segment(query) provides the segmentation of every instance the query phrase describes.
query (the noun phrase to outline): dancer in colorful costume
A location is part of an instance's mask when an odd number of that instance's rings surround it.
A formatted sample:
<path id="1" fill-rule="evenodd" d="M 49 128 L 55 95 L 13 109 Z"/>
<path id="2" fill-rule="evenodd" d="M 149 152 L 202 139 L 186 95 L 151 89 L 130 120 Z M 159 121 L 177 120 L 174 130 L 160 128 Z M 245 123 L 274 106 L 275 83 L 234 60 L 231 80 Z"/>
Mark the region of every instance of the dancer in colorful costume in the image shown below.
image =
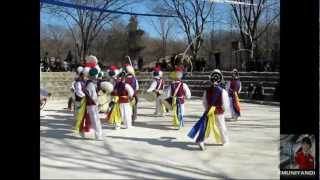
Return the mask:
<path id="1" fill-rule="evenodd" d="M 73 128 L 76 133 L 79 133 L 81 137 L 85 137 L 85 133 L 89 132 L 91 127 L 91 123 L 90 118 L 87 112 L 87 101 L 85 92 L 86 84 L 86 80 L 88 76 L 90 68 L 88 67 L 83 68 L 79 67 L 78 68 L 79 72 L 82 68 L 81 75 L 76 81 L 74 84 L 75 94 L 75 123 Z"/>
<path id="2" fill-rule="evenodd" d="M 137 78 L 135 76 L 135 71 L 133 67 L 131 65 L 127 64 L 125 66 L 125 74 L 126 72 L 125 83 L 126 83 L 130 85 L 134 91 L 134 93 L 131 102 L 130 101 L 132 108 L 132 123 L 134 126 L 134 123 L 137 117 L 137 109 L 138 99 L 137 92 L 139 89 L 139 84 Z"/>
<path id="3" fill-rule="evenodd" d="M 197 136 L 196 141 L 199 145 L 201 150 L 204 150 L 205 148 L 204 142 L 206 138 L 208 138 L 212 130 L 215 138 L 216 143 L 226 145 L 229 141 L 227 131 L 225 123 L 224 112 L 229 106 L 229 101 L 227 92 L 219 85 L 223 77 L 222 73 L 217 68 L 210 74 L 210 80 L 212 84 L 203 94 L 203 103 L 205 111 L 200 119 L 196 123 L 188 134 L 189 137 L 193 139 Z"/>
<path id="4" fill-rule="evenodd" d="M 98 108 L 98 104 L 97 85 L 97 77 L 99 72 L 98 71 L 96 68 L 91 68 L 89 72 L 89 80 L 87 80 L 86 85 L 86 95 L 87 103 L 86 101 L 87 107 L 87 112 L 91 121 L 91 125 L 92 124 L 95 131 L 95 136 L 96 140 L 103 140 L 102 129 L 99 115 Z"/>
<path id="5" fill-rule="evenodd" d="M 120 129 L 121 125 L 121 119 L 120 106 L 119 97 L 117 93 L 117 87 L 118 87 L 121 80 L 118 76 L 120 74 L 120 70 L 115 65 L 111 65 L 107 70 L 107 76 L 108 76 L 110 81 L 113 86 L 113 90 L 111 93 L 111 102 L 109 103 L 109 107 L 107 113 L 106 119 L 110 124 L 114 125 L 115 129 Z"/>
<path id="6" fill-rule="evenodd" d="M 87 83 L 87 79 L 89 75 L 89 71 L 93 68 L 98 69 L 96 70 L 100 69 L 97 64 L 97 59 L 96 57 L 91 55 L 86 57 L 86 62 L 85 66 L 81 72 L 81 77 L 83 78 L 78 79 L 76 83 L 75 84 L 75 92 L 76 98 L 79 102 L 75 104 L 79 104 L 76 109 L 76 119 L 74 127 L 75 132 L 80 134 L 80 136 L 85 137 L 85 133 L 90 131 L 91 125 L 91 120 L 87 108 L 89 102 L 88 101 L 88 93 L 86 89 Z M 80 71 L 82 68 L 79 67 L 78 70 Z"/>
<path id="7" fill-rule="evenodd" d="M 173 118 L 173 125 L 179 129 L 184 126 L 184 107 L 185 97 L 190 100 L 191 96 L 191 92 L 188 86 L 181 79 L 183 76 L 183 69 L 180 67 L 176 67 L 175 71 L 171 74 L 173 74 L 172 77 L 174 79 L 170 85 L 166 90 L 166 97 L 168 98 L 172 98 Z"/>
<path id="8" fill-rule="evenodd" d="M 76 70 L 76 76 L 74 81 L 73 81 L 70 89 L 73 95 L 69 98 L 68 103 L 68 110 L 72 112 L 72 111 L 74 112 L 74 116 L 76 116 L 77 113 L 76 108 L 77 107 L 79 107 L 79 99 L 78 97 L 78 101 L 76 105 L 76 97 L 77 99 L 75 90 L 76 88 L 76 83 L 80 80 L 78 79 L 83 80 L 84 76 L 83 78 L 83 69 L 85 69 L 81 66 L 79 66 Z M 78 85 L 79 87 L 79 84 Z"/>
<path id="9" fill-rule="evenodd" d="M 108 91 L 109 89 L 108 90 L 109 85 L 105 85 L 109 83 L 105 78 L 104 80 L 104 74 L 101 70 L 100 73 L 98 75 L 97 89 L 98 97 L 98 105 L 99 113 L 106 113 L 108 109 L 108 106 L 110 102 L 110 93 L 112 93 Z"/>
<path id="10" fill-rule="evenodd" d="M 152 83 L 148 89 L 147 88 L 147 92 L 152 92 L 156 93 L 156 98 L 157 96 L 155 103 L 156 108 L 155 109 L 154 115 L 159 116 L 163 116 L 164 111 L 164 107 L 161 101 L 161 96 L 163 93 L 164 88 L 165 84 L 165 82 L 162 78 L 162 76 L 163 72 L 161 70 L 159 66 L 156 66 L 153 70 L 153 79 Z"/>
<path id="11" fill-rule="evenodd" d="M 83 97 L 84 99 L 85 95 L 83 91 L 83 89 L 85 86 L 85 76 L 83 70 L 85 69 L 81 66 L 80 65 L 77 69 L 77 74 L 78 76 L 75 80 L 73 84 L 74 95 L 75 99 L 74 106 L 74 112 L 75 118 L 78 113 L 80 108 L 80 103 Z"/>
<path id="12" fill-rule="evenodd" d="M 134 95 L 134 90 L 131 86 L 131 85 L 126 82 L 125 74 L 125 72 L 126 71 L 122 70 L 122 76 L 118 82 L 114 89 L 119 99 L 120 113 L 121 121 L 123 122 L 124 128 L 131 128 L 132 126 L 132 120 L 133 110 L 132 106 L 130 102 L 131 102 Z"/>
<path id="13" fill-rule="evenodd" d="M 240 115 L 240 107 L 239 94 L 241 90 L 241 82 L 239 79 L 239 74 L 237 69 L 233 69 L 232 74 L 232 80 L 228 81 L 227 86 L 226 84 L 226 89 L 228 93 L 230 101 L 230 108 L 231 116 L 234 120 L 238 120 L 238 118 Z"/>

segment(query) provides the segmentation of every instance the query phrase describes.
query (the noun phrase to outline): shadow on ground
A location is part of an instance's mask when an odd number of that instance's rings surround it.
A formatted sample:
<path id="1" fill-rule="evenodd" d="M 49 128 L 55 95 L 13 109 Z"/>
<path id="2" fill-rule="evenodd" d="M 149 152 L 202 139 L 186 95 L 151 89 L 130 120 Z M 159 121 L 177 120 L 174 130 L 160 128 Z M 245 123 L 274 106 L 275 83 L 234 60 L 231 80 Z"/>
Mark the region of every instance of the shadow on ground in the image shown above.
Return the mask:
<path id="1" fill-rule="evenodd" d="M 136 122 L 135 121 L 134 126 L 138 127 L 147 128 L 162 130 L 171 130 L 176 131 L 172 126 L 166 125 L 157 124 L 153 124 L 146 122 L 138 122 L 140 121 Z"/>
<path id="2" fill-rule="evenodd" d="M 215 173 L 194 167 L 186 166 L 177 166 L 173 164 L 159 161 L 150 160 L 140 156 L 129 156 L 121 152 L 116 151 L 106 142 L 101 146 L 101 144 L 96 144 L 97 148 L 105 148 L 105 153 L 95 151 L 95 148 L 88 148 L 72 144 L 67 141 L 64 141 L 64 145 L 75 150 L 73 152 L 79 155 L 76 159 L 64 154 L 59 154 L 53 151 L 49 152 L 42 152 L 41 156 L 51 160 L 60 162 L 59 165 L 52 165 L 44 164 L 40 165 L 47 168 L 60 169 L 63 171 L 93 171 L 103 173 L 105 174 L 104 178 L 108 178 L 108 174 L 121 176 L 122 178 L 143 179 L 151 176 L 153 177 L 165 179 L 171 178 L 178 179 L 195 179 L 185 174 L 194 174 L 205 178 L 216 179 L 216 178 L 231 179 L 226 174 L 215 169 Z M 171 142 L 165 141 L 159 142 L 159 140 L 140 138 L 127 138 L 127 140 L 142 141 L 146 141 L 158 145 L 163 145 L 169 147 L 178 147 L 182 146 L 186 147 L 189 143 L 177 142 Z M 78 166 L 69 166 L 70 163 L 75 164 Z M 122 137 L 114 136 L 111 138 L 124 138 Z M 169 145 L 175 143 L 179 145 Z M 87 179 L 91 177 L 83 177 Z M 166 137 L 162 138 L 166 140 Z"/>
<path id="3" fill-rule="evenodd" d="M 113 136 L 107 136 L 110 138 L 126 140 L 133 141 L 144 142 L 153 145 L 161 146 L 169 148 L 177 148 L 185 150 L 195 151 L 195 150 L 199 151 L 200 150 L 196 143 L 192 142 L 175 141 L 171 141 L 176 138 L 172 138 L 165 137 L 155 138 L 139 138 L 131 137 Z M 220 146 L 222 145 L 216 144 L 206 144 L 206 146 Z"/>
<path id="4" fill-rule="evenodd" d="M 55 110 L 45 109 L 42 111 L 47 112 L 53 112 L 62 113 L 71 114 L 74 112 L 71 112 L 67 109 Z"/>

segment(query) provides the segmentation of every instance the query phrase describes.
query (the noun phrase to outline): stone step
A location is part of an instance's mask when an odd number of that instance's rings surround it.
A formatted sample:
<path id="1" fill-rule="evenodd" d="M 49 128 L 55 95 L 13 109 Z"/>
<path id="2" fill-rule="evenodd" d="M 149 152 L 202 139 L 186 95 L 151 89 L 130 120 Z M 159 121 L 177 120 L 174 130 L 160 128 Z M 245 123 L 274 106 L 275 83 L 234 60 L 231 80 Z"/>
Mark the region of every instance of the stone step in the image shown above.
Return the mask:
<path id="1" fill-rule="evenodd" d="M 73 77 L 77 74 L 74 72 L 41 72 L 41 77 L 58 77 L 69 76 L 73 76 Z"/>
<path id="2" fill-rule="evenodd" d="M 278 72 L 239 72 L 239 75 L 242 76 L 268 76 L 272 75 L 276 76 L 280 76 L 280 73 Z M 195 75 L 209 75 L 212 73 L 210 72 L 193 72 L 190 74 Z M 228 71 L 222 71 L 222 74 L 225 76 L 231 76 L 232 74 L 232 72 Z"/>
<path id="3" fill-rule="evenodd" d="M 191 95 L 194 97 L 202 97 L 204 92 L 203 90 L 191 90 Z M 273 98 L 273 94 L 271 93 L 265 93 L 264 96 L 264 100 L 266 100 L 271 101 Z M 239 97 L 241 99 L 248 99 L 248 98 L 245 92 L 240 92 Z"/>
<path id="4" fill-rule="evenodd" d="M 275 87 L 279 82 L 277 81 L 241 81 L 242 86 L 245 87 L 250 85 L 251 82 L 254 86 L 256 83 L 260 83 L 261 82 L 263 85 L 263 87 Z"/>
<path id="5" fill-rule="evenodd" d="M 240 77 L 243 76 L 280 76 L 280 73 L 278 72 L 239 72 Z M 192 76 L 201 75 L 208 76 L 212 73 L 210 72 L 191 72 L 193 73 L 188 72 L 188 75 L 192 74 Z M 138 76 L 152 76 L 152 72 L 141 72 L 136 75 Z M 228 71 L 222 71 L 222 74 L 225 76 L 231 76 L 232 74 L 232 72 Z M 164 77 L 165 76 L 169 76 L 167 75 L 171 72 L 163 72 Z"/>
<path id="6" fill-rule="evenodd" d="M 67 82 L 46 82 L 45 84 L 44 82 L 44 87 L 45 87 L 50 91 L 60 91 L 58 90 L 70 91 L 71 83 L 72 82 L 65 83 Z M 202 90 L 210 86 L 207 82 L 203 81 L 196 81 L 199 82 L 203 82 L 201 83 L 196 84 L 192 83 L 195 81 L 193 81 L 187 82 L 187 83 L 190 89 L 198 90 Z M 141 82 L 140 80 L 140 89 L 145 89 L 149 87 L 150 86 L 150 82 L 149 81 L 145 82 L 143 81 Z M 275 89 L 273 86 L 264 86 L 264 89 L 266 93 L 273 93 Z M 242 90 L 245 92 L 248 87 L 244 85 L 246 83 L 243 83 Z M 166 85 L 166 86 L 167 87 L 169 84 Z"/>
<path id="7" fill-rule="evenodd" d="M 67 101 L 68 100 L 68 96 L 53 96 L 49 98 L 49 103 L 50 101 L 59 100 L 66 100 Z M 67 106 L 67 105 L 66 104 L 66 106 Z"/>
<path id="8" fill-rule="evenodd" d="M 50 87 L 63 86 L 67 87 L 71 87 L 72 83 L 72 81 L 50 81 L 48 82 L 42 82 L 41 84 L 44 86 L 49 88 Z"/>
<path id="9" fill-rule="evenodd" d="M 239 79 L 242 81 L 259 82 L 263 81 L 264 82 L 273 82 L 275 83 L 280 81 L 279 77 L 273 76 L 258 77 L 250 76 L 244 76 Z M 196 80 L 200 80 L 204 81 L 209 80 L 209 77 L 207 76 L 194 76 L 190 77 L 186 77 L 184 80 L 185 81 Z M 141 77 L 137 76 L 137 79 L 140 81 L 149 81 L 151 82 L 153 80 L 152 77 Z M 231 77 L 224 77 L 224 80 L 227 81 L 231 80 Z M 168 81 L 168 78 L 163 78 L 167 81 Z"/>
<path id="10" fill-rule="evenodd" d="M 51 96 L 56 98 L 59 97 L 71 97 L 72 95 L 72 93 L 71 92 L 63 91 L 49 91 L 52 95 Z"/>
<path id="11" fill-rule="evenodd" d="M 190 84 L 187 86 L 192 90 L 203 90 L 210 87 L 210 85 L 204 85 L 202 86 Z M 265 87 L 263 88 L 265 93 L 269 93 L 273 94 L 275 90 L 275 87 Z M 242 87 L 241 91 L 244 92 L 246 92 L 248 87 Z"/>
<path id="12" fill-rule="evenodd" d="M 75 76 L 75 73 L 67 72 L 45 72 L 41 74 L 41 80 L 40 84 L 44 87 L 48 89 L 48 91 L 52 93 L 53 97 L 58 98 L 68 98 L 71 94 L 70 88 Z M 279 81 L 279 73 L 269 72 L 271 73 L 263 72 L 240 72 L 241 79 L 242 85 L 242 92 L 240 95 L 241 98 L 247 98 L 242 94 L 247 91 L 247 89 L 250 83 L 256 84 L 258 82 L 262 82 L 264 87 L 264 91 L 266 95 L 266 98 L 270 97 L 274 94 L 275 87 Z M 187 78 L 184 82 L 188 85 L 192 92 L 192 96 L 202 96 L 203 90 L 209 86 L 208 77 L 211 72 L 193 72 L 191 77 L 188 73 Z M 146 90 L 150 85 L 152 81 L 152 72 L 140 72 L 137 76 L 139 81 L 139 85 L 141 90 Z M 231 79 L 231 72 L 226 72 L 222 72 L 225 76 L 225 80 Z M 169 72 L 164 72 L 164 79 L 169 79 L 168 78 Z M 169 85 L 170 81 L 166 80 L 165 88 Z"/>
<path id="13" fill-rule="evenodd" d="M 62 77 L 43 77 L 39 80 L 42 82 L 42 81 L 46 82 L 55 81 L 74 81 L 74 77 L 71 77 L 66 76 Z"/>
<path id="14" fill-rule="evenodd" d="M 240 79 L 242 81 L 249 81 L 247 80 L 254 81 L 279 81 L 279 77 L 275 76 L 241 76 Z M 184 79 L 189 80 L 207 80 L 210 78 L 207 76 L 188 76 Z M 231 80 L 232 77 L 230 76 L 224 76 L 224 78 L 226 81 Z"/>
<path id="15" fill-rule="evenodd" d="M 207 81 L 186 81 L 188 82 L 184 82 L 189 86 L 190 89 L 204 89 L 208 87 L 210 87 L 210 83 Z M 269 83 L 270 82 L 263 82 L 263 88 L 265 89 L 266 93 L 273 93 L 275 90 L 275 84 L 277 83 L 273 82 Z M 149 88 L 150 84 L 150 82 L 139 81 L 139 85 L 140 89 L 144 89 Z M 248 87 L 249 89 L 249 84 L 252 82 L 242 82 L 242 91 L 247 91 Z M 166 83 L 165 86 L 165 88 L 169 86 L 169 83 Z M 253 84 L 255 85 L 255 81 Z"/>
<path id="16" fill-rule="evenodd" d="M 263 81 L 259 80 L 255 81 L 242 81 L 241 79 L 242 86 L 247 86 L 251 84 L 249 83 L 253 83 L 254 85 L 259 82 L 262 82 L 264 87 L 273 87 L 275 86 L 280 82 L 276 81 Z M 200 80 L 202 79 L 192 80 L 188 79 L 183 81 L 189 85 L 190 84 L 197 84 L 195 85 L 204 84 L 209 84 L 209 80 Z M 139 83 L 139 85 L 142 84 L 148 84 L 150 85 L 152 81 L 152 79 L 148 79 L 142 78 L 144 79 L 138 79 Z M 165 81 L 166 84 L 168 84 L 171 82 L 169 81 Z"/>
<path id="17" fill-rule="evenodd" d="M 70 86 L 50 86 L 52 87 L 48 86 L 50 87 L 44 87 L 50 92 L 67 92 L 71 93 L 70 88 Z"/>
<path id="18" fill-rule="evenodd" d="M 276 88 L 274 87 L 264 87 L 263 89 L 265 94 L 266 93 L 274 94 Z M 246 87 L 241 90 L 241 91 L 246 92 L 247 92 L 247 87 Z"/>

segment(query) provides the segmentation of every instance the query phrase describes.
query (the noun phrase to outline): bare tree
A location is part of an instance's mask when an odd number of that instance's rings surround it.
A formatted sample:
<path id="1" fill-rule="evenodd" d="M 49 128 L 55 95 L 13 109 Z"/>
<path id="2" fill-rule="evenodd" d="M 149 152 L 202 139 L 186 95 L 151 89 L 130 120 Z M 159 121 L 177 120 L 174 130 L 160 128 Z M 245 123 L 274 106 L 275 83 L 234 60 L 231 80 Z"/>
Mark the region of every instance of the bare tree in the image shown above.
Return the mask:
<path id="1" fill-rule="evenodd" d="M 52 25 L 48 24 L 50 25 L 41 25 L 40 38 L 40 44 L 42 49 L 42 53 L 47 52 L 52 56 L 59 57 L 63 57 L 68 49 L 73 49 L 68 46 L 68 45 L 70 41 L 67 37 L 68 36 L 67 32 L 68 32 L 66 28 L 62 26 L 56 25 Z"/>
<path id="2" fill-rule="evenodd" d="M 65 33 L 64 28 L 60 27 L 61 26 L 48 25 L 48 30 L 50 38 L 51 40 L 52 38 L 52 43 L 55 45 L 56 49 L 56 54 L 59 56 L 61 56 L 62 50 L 63 40 Z"/>
<path id="3" fill-rule="evenodd" d="M 212 62 L 212 57 L 215 52 L 216 52 L 217 37 L 217 31 L 216 29 L 217 23 L 221 23 L 221 15 L 220 17 L 221 11 L 218 15 L 218 11 L 214 8 L 216 7 L 214 6 L 212 11 L 213 11 L 209 16 L 208 23 L 208 27 L 210 27 L 210 30 L 206 33 L 204 35 L 203 49 L 204 51 L 208 56 L 209 62 Z M 221 13 L 226 13 L 224 12 L 223 12 Z"/>
<path id="4" fill-rule="evenodd" d="M 161 56 L 164 57 L 167 55 L 167 47 L 169 36 L 174 24 L 172 20 L 166 17 L 159 17 L 155 20 L 157 21 L 151 20 L 151 22 L 152 24 L 159 35 L 161 39 Z"/>
<path id="5" fill-rule="evenodd" d="M 268 28 L 277 18 L 279 15 L 279 0 L 249 0 L 248 3 L 256 5 L 249 5 L 251 6 L 240 4 L 230 4 L 233 11 L 234 17 L 239 30 L 240 35 L 243 46 L 248 55 L 249 60 L 257 62 L 255 55 L 256 49 L 257 51 L 258 40 Z M 272 14 L 272 17 L 268 17 L 268 22 L 262 23 L 264 13 L 268 8 L 272 8 L 275 10 Z"/>
<path id="6" fill-rule="evenodd" d="M 93 44 L 93 49 L 95 49 L 97 57 L 98 57 L 100 62 L 106 65 L 116 63 L 114 64 L 120 65 L 123 63 L 123 59 L 127 54 L 127 38 L 126 25 L 122 22 L 117 22 L 119 21 L 112 23 L 111 27 L 108 28 L 102 31 L 99 35 L 97 39 Z"/>
<path id="7" fill-rule="evenodd" d="M 202 45 L 203 39 L 203 34 L 204 28 L 210 14 L 213 9 L 214 3 L 208 3 L 202 0 L 183 0 L 185 1 L 177 0 L 164 0 L 163 8 L 175 13 L 177 15 L 180 22 L 179 24 L 183 30 L 186 34 L 188 42 L 191 46 L 190 47 L 190 51 L 193 59 L 196 59 L 199 51 Z"/>
<path id="8" fill-rule="evenodd" d="M 106 24 L 119 17 L 119 15 L 112 14 L 108 12 L 97 11 L 93 11 L 81 9 L 75 9 L 66 7 L 48 6 L 49 12 L 58 16 L 63 17 L 71 33 L 74 40 L 77 51 L 77 55 L 79 59 L 83 60 L 86 55 L 90 52 L 91 45 L 95 39 L 103 29 Z M 132 1 L 105 0 L 104 1 L 98 0 L 76 0 L 72 1 L 70 0 L 67 2 L 71 2 L 74 4 L 88 6 L 96 8 L 105 9 L 119 10 L 129 5 Z"/>

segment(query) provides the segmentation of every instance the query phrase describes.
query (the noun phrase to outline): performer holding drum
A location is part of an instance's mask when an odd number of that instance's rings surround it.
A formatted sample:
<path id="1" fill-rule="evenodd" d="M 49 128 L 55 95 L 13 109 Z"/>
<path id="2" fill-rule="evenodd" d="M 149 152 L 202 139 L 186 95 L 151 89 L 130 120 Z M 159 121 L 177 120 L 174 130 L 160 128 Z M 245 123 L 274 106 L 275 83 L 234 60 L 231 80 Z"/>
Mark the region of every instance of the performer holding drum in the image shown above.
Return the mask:
<path id="1" fill-rule="evenodd" d="M 241 90 L 241 82 L 239 78 L 239 74 L 237 69 L 233 69 L 232 74 L 232 80 L 228 81 L 227 86 L 226 84 L 226 89 L 228 93 L 230 100 L 230 106 L 231 116 L 234 120 L 238 120 L 238 118 L 240 115 L 240 107 L 239 94 Z"/>
<path id="2" fill-rule="evenodd" d="M 126 83 L 126 79 L 124 77 L 120 77 L 118 76 L 122 74 L 125 73 L 116 67 L 117 66 L 112 65 L 107 71 L 109 77 L 114 88 L 111 94 L 112 98 L 111 103 L 110 101 L 109 108 L 107 114 L 107 120 L 115 126 L 115 129 L 120 129 L 121 127 L 121 122 L 123 122 L 126 129 L 132 127 L 132 107 L 130 103 L 134 95 L 134 91 L 130 84 Z"/>
<path id="3" fill-rule="evenodd" d="M 98 105 L 99 113 L 106 113 L 108 109 L 108 106 L 110 102 L 110 96 L 109 85 L 105 85 L 109 83 L 112 85 L 112 84 L 105 79 L 104 78 L 104 73 L 101 71 L 98 75 L 97 89 L 98 97 Z"/>
<path id="4" fill-rule="evenodd" d="M 208 89 L 206 89 L 203 95 L 203 103 L 205 110 L 202 117 L 199 119 L 188 134 L 189 137 L 193 139 L 197 136 L 196 141 L 199 145 L 201 150 L 204 150 L 205 148 L 204 142 L 206 138 L 208 138 L 212 130 L 214 135 L 216 143 L 224 145 L 229 142 L 227 131 L 225 123 L 224 113 L 229 106 L 229 102 L 228 93 L 219 85 L 223 77 L 222 73 L 217 68 L 210 74 L 210 80 L 212 84 Z"/>
<path id="5" fill-rule="evenodd" d="M 100 89 L 99 93 L 100 93 L 99 99 L 99 103 L 100 109 L 99 107 L 100 112 L 104 113 L 108 113 L 107 112 L 109 108 L 109 104 L 111 101 L 111 94 L 114 88 L 111 82 L 106 81 L 102 81 L 100 84 L 101 91 Z"/>
<path id="6" fill-rule="evenodd" d="M 131 128 L 132 126 L 132 113 L 133 115 L 132 109 L 133 111 L 132 106 L 130 102 L 131 102 L 134 95 L 134 90 L 131 86 L 130 84 L 126 83 L 126 82 L 125 78 L 121 78 L 116 87 L 114 88 L 119 99 L 120 115 L 122 121 L 124 125 L 124 128 Z"/>
<path id="7" fill-rule="evenodd" d="M 163 93 L 165 82 L 162 78 L 162 74 L 163 74 L 159 66 L 158 66 L 153 69 L 153 80 L 150 86 L 147 91 L 147 93 L 153 94 L 149 96 L 154 96 L 156 97 L 155 101 L 156 105 L 156 109 L 155 110 L 154 115 L 159 116 L 163 116 L 164 108 L 164 107 L 161 100 L 161 96 Z"/>
<path id="8" fill-rule="evenodd" d="M 170 85 L 166 91 L 166 95 L 167 99 L 163 101 L 166 102 L 170 102 L 171 105 L 172 103 L 173 115 L 173 125 L 179 129 L 184 126 L 184 105 L 185 97 L 190 100 L 191 96 L 191 92 L 188 86 L 181 79 L 183 76 L 183 69 L 180 67 L 176 67 L 175 71 L 172 74 L 173 81 Z"/>

